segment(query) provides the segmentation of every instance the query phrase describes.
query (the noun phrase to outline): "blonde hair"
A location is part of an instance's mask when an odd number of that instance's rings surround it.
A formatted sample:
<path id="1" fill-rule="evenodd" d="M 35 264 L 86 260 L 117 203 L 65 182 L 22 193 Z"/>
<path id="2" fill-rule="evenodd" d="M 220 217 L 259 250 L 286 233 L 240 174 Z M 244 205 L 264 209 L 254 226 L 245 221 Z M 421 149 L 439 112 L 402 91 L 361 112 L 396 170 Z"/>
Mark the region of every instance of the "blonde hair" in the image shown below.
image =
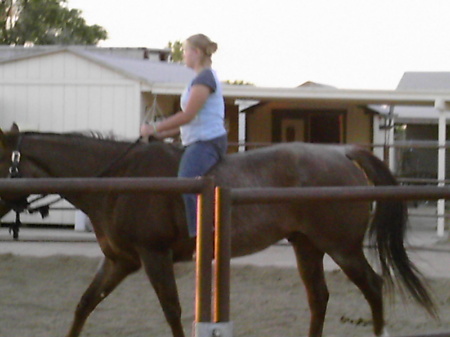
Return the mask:
<path id="1" fill-rule="evenodd" d="M 211 40 L 210 38 L 203 34 L 197 34 L 189 37 L 186 41 L 187 44 L 192 47 L 197 48 L 204 54 L 203 64 L 212 62 L 211 59 L 212 55 L 217 51 L 218 47 L 217 43 L 212 41 Z"/>

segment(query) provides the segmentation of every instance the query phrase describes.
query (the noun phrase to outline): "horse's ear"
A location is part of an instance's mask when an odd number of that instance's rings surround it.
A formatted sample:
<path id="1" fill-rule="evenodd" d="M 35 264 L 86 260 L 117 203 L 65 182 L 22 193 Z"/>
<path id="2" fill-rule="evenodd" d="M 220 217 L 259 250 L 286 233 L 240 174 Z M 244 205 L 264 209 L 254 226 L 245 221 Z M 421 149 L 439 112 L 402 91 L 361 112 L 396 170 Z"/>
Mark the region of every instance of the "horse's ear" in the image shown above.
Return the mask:
<path id="1" fill-rule="evenodd" d="M 10 130 L 11 133 L 19 133 L 20 131 L 18 125 L 15 123 L 13 123 Z"/>

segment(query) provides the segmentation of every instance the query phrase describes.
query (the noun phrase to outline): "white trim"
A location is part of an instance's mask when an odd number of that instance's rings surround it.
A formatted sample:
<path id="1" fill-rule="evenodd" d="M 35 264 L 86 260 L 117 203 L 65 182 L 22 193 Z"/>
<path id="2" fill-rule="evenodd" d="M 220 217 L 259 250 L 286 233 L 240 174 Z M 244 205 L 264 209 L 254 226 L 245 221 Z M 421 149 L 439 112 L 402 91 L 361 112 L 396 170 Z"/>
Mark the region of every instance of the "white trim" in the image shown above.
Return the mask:
<path id="1" fill-rule="evenodd" d="M 434 106 L 437 100 L 446 102 L 450 102 L 450 92 L 446 91 L 427 91 L 369 90 L 332 89 L 292 88 L 280 88 L 241 86 L 223 85 L 223 93 L 226 98 L 231 97 L 236 99 L 273 100 L 294 100 L 313 101 L 344 102 L 363 105 L 376 104 L 405 105 L 413 105 Z M 185 85 L 173 83 L 155 83 L 145 88 L 155 94 L 168 95 L 180 95 L 184 89 Z"/>

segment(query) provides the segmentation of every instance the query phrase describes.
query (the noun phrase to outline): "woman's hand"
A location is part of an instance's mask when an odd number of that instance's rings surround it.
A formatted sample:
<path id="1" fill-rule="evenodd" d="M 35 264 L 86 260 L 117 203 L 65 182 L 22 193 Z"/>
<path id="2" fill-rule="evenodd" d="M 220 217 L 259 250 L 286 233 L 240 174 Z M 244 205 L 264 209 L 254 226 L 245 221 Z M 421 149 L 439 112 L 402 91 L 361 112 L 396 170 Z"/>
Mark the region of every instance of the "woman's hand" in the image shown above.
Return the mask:
<path id="1" fill-rule="evenodd" d="M 141 125 L 140 130 L 140 134 L 142 138 L 146 139 L 150 136 L 154 135 L 155 131 L 155 130 L 154 126 L 150 124 L 145 123 Z"/>

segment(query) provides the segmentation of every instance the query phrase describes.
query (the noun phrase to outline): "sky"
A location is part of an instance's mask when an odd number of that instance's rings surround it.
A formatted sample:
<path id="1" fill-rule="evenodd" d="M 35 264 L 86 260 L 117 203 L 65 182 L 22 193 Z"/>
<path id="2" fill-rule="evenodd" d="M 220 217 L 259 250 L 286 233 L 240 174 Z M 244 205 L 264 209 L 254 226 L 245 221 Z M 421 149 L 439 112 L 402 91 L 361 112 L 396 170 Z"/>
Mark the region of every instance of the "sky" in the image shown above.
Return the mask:
<path id="1" fill-rule="evenodd" d="M 67 0 L 68 7 L 79 9 L 88 24 L 98 24 L 108 31 L 109 39 L 101 42 L 99 46 L 112 47 L 134 47 L 165 48 L 169 41 L 184 40 L 191 35 L 199 33 L 205 34 L 218 43 L 219 49 L 213 57 L 213 65 L 222 80 L 241 80 L 265 87 L 295 87 L 307 81 L 311 81 L 334 86 L 341 89 L 395 89 L 405 71 L 450 71 L 450 0 L 444 0 L 213 0 Z"/>

